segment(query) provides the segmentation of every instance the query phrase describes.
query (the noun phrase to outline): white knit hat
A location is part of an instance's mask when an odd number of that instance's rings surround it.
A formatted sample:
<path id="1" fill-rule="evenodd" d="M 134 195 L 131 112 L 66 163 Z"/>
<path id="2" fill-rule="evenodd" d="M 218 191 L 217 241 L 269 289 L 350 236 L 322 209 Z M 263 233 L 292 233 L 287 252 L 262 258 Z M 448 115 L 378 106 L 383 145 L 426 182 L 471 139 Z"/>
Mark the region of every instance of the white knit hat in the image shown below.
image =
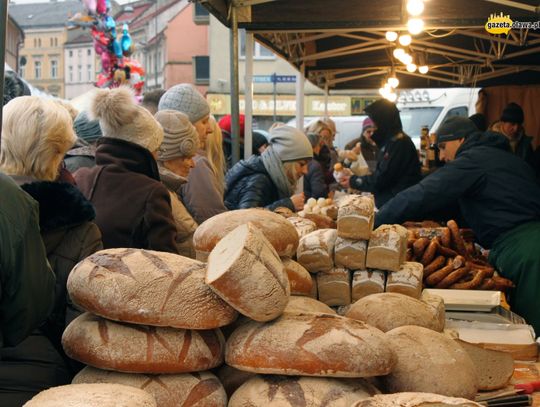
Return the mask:
<path id="1" fill-rule="evenodd" d="M 293 161 L 298 161 L 304 159 L 309 159 L 313 157 L 313 150 L 310 142 L 305 134 L 301 131 L 293 127 L 285 125 L 273 128 L 270 132 L 269 141 L 270 145 L 279 157 L 282 162 Z"/>
<path id="2" fill-rule="evenodd" d="M 131 90 L 125 87 L 113 89 L 112 90 L 100 89 L 95 91 L 95 95 L 91 103 L 90 116 L 91 119 L 98 119 L 104 137 L 120 139 L 137 144 L 145 148 L 151 152 L 157 151 L 163 140 L 163 130 L 161 126 L 148 111 L 135 103 L 134 96 Z"/>
<path id="3" fill-rule="evenodd" d="M 157 112 L 154 117 L 162 126 L 164 133 L 164 139 L 158 151 L 158 159 L 161 161 L 166 161 L 177 158 L 189 157 L 195 155 L 199 147 L 200 143 L 197 131 L 190 121 L 187 115 L 181 112 L 173 110 L 163 110 Z"/>
<path id="4" fill-rule="evenodd" d="M 204 97 L 200 94 L 196 88 L 189 84 L 180 84 L 172 87 L 162 96 L 159 102 L 158 110 L 175 110 L 185 113 L 193 124 L 210 114 L 210 109 L 208 104 Z"/>

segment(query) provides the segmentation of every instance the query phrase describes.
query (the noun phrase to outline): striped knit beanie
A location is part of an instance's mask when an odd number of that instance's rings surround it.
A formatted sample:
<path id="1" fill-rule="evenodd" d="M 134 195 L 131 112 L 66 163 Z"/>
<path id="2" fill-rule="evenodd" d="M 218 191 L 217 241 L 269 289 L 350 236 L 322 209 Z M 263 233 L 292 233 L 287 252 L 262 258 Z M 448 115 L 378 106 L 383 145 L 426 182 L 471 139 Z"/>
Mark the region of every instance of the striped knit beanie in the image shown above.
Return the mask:
<path id="1" fill-rule="evenodd" d="M 161 110 L 156 113 L 154 117 L 162 126 L 164 133 L 164 139 L 158 151 L 158 161 L 167 161 L 177 158 L 192 157 L 199 148 L 200 144 L 198 134 L 195 128 L 191 123 L 187 115 L 181 112 L 173 110 Z"/>

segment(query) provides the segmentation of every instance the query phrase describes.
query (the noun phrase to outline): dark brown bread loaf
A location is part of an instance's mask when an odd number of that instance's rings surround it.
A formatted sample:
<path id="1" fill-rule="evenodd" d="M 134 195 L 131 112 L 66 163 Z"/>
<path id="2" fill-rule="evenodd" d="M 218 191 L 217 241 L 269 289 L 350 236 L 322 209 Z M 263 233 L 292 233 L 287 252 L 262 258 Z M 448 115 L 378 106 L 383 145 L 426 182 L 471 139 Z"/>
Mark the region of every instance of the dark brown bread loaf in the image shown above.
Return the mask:
<path id="1" fill-rule="evenodd" d="M 227 396 L 222 385 L 215 375 L 209 372 L 199 372 L 179 374 L 154 375 L 114 372 L 87 366 L 74 377 L 72 384 L 91 383 L 113 383 L 130 386 L 146 391 L 154 397 L 159 407 L 175 407 L 179 406 L 190 407 L 227 407 Z"/>
<path id="2" fill-rule="evenodd" d="M 196 331 L 162 327 L 153 327 L 113 322 L 88 313 L 85 313 L 75 319 L 65 330 L 62 339 L 63 348 L 68 356 L 83 363 L 100 368 L 130 373 L 182 373 L 207 370 L 220 365 L 223 361 L 224 339 L 220 330 Z"/>
<path id="3" fill-rule="evenodd" d="M 229 402 L 229 407 L 251 407 L 255 406 L 284 407 L 317 407 L 326 406 L 331 407 L 344 406 L 349 407 L 353 402 L 368 398 L 379 391 L 363 379 L 341 379 L 331 378 L 266 375 L 265 376 L 257 375 L 246 382 L 234 393 Z"/>
<path id="4" fill-rule="evenodd" d="M 25 404 L 24 407 L 128 407 L 157 407 L 156 401 L 150 394 L 143 390 L 128 386 L 117 384 L 73 384 L 50 388 L 38 394 Z"/>
<path id="5" fill-rule="evenodd" d="M 237 312 L 212 291 L 204 282 L 206 267 L 204 263 L 174 254 L 138 249 L 106 249 L 98 252 L 88 257 L 77 265 L 69 275 L 67 286 L 71 299 L 86 310 L 109 319 L 131 323 L 158 326 L 168 326 L 189 329 L 211 329 L 230 324 L 237 316 Z"/>
<path id="6" fill-rule="evenodd" d="M 390 341 L 398 359 L 397 364 L 390 374 L 382 378 L 388 393 L 405 392 L 420 392 L 433 393 L 453 397 L 460 397 L 473 400 L 477 392 L 477 378 L 475 368 L 472 361 L 468 355 L 454 340 L 443 334 L 418 326 L 404 326 L 393 329 L 385 334 Z"/>
<path id="7" fill-rule="evenodd" d="M 351 306 L 346 315 L 349 318 L 362 321 L 383 331 L 387 332 L 400 326 L 409 325 L 416 325 L 441 332 L 444 328 L 445 323 L 444 314 L 439 313 L 438 310 L 429 304 L 411 297 L 397 293 L 381 293 L 366 296 L 357 301 Z"/>
<path id="8" fill-rule="evenodd" d="M 323 314 L 293 314 L 287 313 L 275 320 L 267 323 L 250 322 L 239 327 L 228 339 L 226 349 L 226 363 L 239 369 L 259 373 L 312 376 L 345 377 L 367 377 L 387 374 L 393 369 L 395 356 L 382 332 L 361 322 L 335 315 Z"/>
<path id="9" fill-rule="evenodd" d="M 298 245 L 299 237 L 294 226 L 288 220 L 277 214 L 267 210 L 261 209 L 254 208 L 229 211 L 212 217 L 201 224 L 197 229 L 194 234 L 193 240 L 198 260 L 206 261 L 211 251 L 222 238 L 239 225 L 251 222 L 258 227 L 270 242 L 280 256 L 287 257 L 291 257 L 295 255 Z"/>
<path id="10" fill-rule="evenodd" d="M 242 314 L 256 321 L 266 321 L 271 320 L 282 314 L 287 304 L 290 293 L 289 281 L 280 258 L 270 243 L 258 228 L 251 223 L 247 223 L 239 226 L 224 237 L 215 247 L 209 255 L 206 276 L 206 283 L 224 300 Z"/>
<path id="11" fill-rule="evenodd" d="M 447 397 L 436 394 L 426 393 L 405 392 L 401 393 L 377 395 L 370 398 L 355 403 L 350 407 L 447 407 L 482 407 L 482 405 L 467 399 Z"/>

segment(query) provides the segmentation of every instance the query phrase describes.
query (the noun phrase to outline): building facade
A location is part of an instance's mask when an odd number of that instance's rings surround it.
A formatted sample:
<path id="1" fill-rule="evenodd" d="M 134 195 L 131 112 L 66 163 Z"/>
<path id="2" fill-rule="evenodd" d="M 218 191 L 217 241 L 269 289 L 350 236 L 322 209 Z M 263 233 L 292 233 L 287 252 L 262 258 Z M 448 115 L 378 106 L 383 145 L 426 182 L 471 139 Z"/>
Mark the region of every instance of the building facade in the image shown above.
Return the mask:
<path id="1" fill-rule="evenodd" d="M 60 3 L 53 1 L 49 3 L 19 4 L 9 3 L 9 12 L 18 24 L 24 31 L 25 37 L 23 45 L 19 51 L 20 61 L 25 61 L 25 64 L 19 64 L 19 74 L 33 86 L 54 96 L 65 98 L 64 79 L 65 75 L 64 46 L 67 40 L 67 33 L 66 22 L 72 15 L 83 10 L 82 2 L 76 1 L 67 1 Z"/>
<path id="2" fill-rule="evenodd" d="M 83 94 L 93 89 L 96 78 L 96 55 L 93 44 L 93 40 L 88 31 L 78 30 L 68 32 L 68 39 L 65 44 L 64 49 L 65 94 L 65 99 L 71 99 Z"/>
<path id="3" fill-rule="evenodd" d="M 19 48 L 22 44 L 24 40 L 24 33 L 22 29 L 12 17 L 8 14 L 8 21 L 6 34 L 6 38 L 5 61 L 13 70 L 17 71 L 19 64 Z"/>

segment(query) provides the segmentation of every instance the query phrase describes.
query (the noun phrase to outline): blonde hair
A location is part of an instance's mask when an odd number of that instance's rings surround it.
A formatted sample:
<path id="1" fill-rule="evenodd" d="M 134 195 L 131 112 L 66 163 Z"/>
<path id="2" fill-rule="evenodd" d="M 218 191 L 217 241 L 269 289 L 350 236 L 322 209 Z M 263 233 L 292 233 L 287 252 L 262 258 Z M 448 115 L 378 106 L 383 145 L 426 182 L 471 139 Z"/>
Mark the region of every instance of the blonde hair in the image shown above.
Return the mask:
<path id="1" fill-rule="evenodd" d="M 310 133 L 314 133 L 318 135 L 324 130 L 326 130 L 330 133 L 328 137 L 321 137 L 321 139 L 325 144 L 332 145 L 332 140 L 335 133 L 332 128 L 326 120 L 332 120 L 330 119 L 319 119 L 310 123 L 304 130 L 306 134 Z M 335 130 L 335 124 L 334 127 Z"/>
<path id="2" fill-rule="evenodd" d="M 225 170 L 226 166 L 222 143 L 223 141 L 222 131 L 214 117 L 210 115 L 209 119 L 212 129 L 212 133 L 207 138 L 205 148 L 206 156 L 216 177 L 220 191 L 223 195 L 225 184 Z"/>
<path id="3" fill-rule="evenodd" d="M 66 109 L 70 115 L 73 122 L 75 120 L 79 113 L 79 111 L 70 103 L 66 101 L 58 99 L 55 99 L 54 102 L 56 103 L 60 106 Z"/>
<path id="4" fill-rule="evenodd" d="M 67 151 L 72 147 L 76 140 L 70 115 L 66 109 L 57 103 L 34 96 L 17 97 L 4 106 L 3 111 L 2 134 L 2 142 L 0 146 L 0 167 L 7 175 L 18 175 L 31 176 L 41 180 L 52 181 L 57 178 L 59 167 Z"/>
<path id="5" fill-rule="evenodd" d="M 300 177 L 298 173 L 296 165 L 295 164 L 299 161 L 290 161 L 282 163 L 284 170 L 285 174 L 290 184 L 293 188 L 297 186 L 296 185 Z"/>

